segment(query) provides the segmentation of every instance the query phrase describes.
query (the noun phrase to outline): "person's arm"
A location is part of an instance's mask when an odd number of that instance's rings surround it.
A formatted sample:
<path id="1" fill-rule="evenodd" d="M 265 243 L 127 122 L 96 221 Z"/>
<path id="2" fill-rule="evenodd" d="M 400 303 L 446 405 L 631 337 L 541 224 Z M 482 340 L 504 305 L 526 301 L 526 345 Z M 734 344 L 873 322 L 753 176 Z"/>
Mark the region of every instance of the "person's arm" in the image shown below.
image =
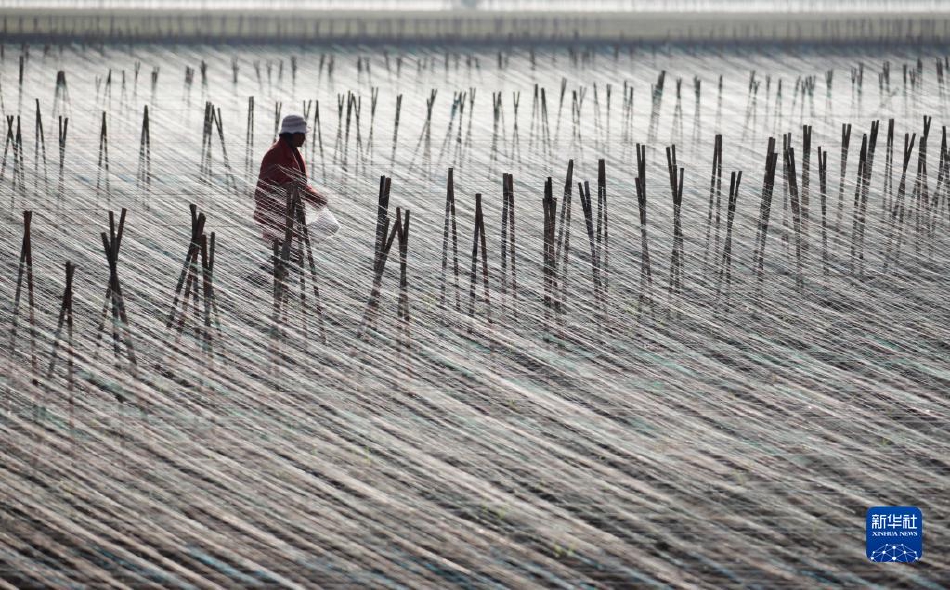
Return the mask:
<path id="1" fill-rule="evenodd" d="M 302 191 L 305 201 L 317 208 L 325 206 L 328 201 L 327 197 L 310 185 L 305 185 L 304 190 Z"/>
<path id="2" fill-rule="evenodd" d="M 273 180 L 268 183 L 271 187 L 272 194 L 279 194 L 286 198 L 287 192 L 292 189 L 295 185 L 299 188 L 301 196 L 305 202 L 316 208 L 320 208 L 326 205 L 328 200 L 326 196 L 309 185 L 301 181 L 295 176 L 285 175 L 283 179 L 275 178 L 275 180 L 283 180 L 283 182 L 276 182 Z"/>
<path id="3" fill-rule="evenodd" d="M 267 177 L 270 182 L 286 190 L 296 182 L 301 189 L 301 197 L 308 203 L 318 208 L 326 205 L 328 200 L 326 196 L 317 190 L 308 183 L 306 178 L 296 170 L 275 163 L 268 171 Z"/>

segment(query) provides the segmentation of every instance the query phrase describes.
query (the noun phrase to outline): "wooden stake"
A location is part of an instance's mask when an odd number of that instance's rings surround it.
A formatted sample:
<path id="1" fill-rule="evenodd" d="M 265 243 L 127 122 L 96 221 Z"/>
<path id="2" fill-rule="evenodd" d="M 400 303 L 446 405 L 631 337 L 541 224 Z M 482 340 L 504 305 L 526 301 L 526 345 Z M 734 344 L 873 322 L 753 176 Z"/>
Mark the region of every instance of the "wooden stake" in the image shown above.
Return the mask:
<path id="1" fill-rule="evenodd" d="M 886 147 L 884 187 L 881 210 L 882 221 L 886 218 L 887 214 L 891 207 L 894 196 L 893 189 L 893 168 L 894 120 L 892 117 L 888 122 L 888 130 Z"/>
<path id="2" fill-rule="evenodd" d="M 563 194 L 560 221 L 560 228 L 558 232 L 557 247 L 555 254 L 555 266 L 556 274 L 561 286 L 560 297 L 555 302 L 557 311 L 561 313 L 567 300 L 567 274 L 570 246 L 571 200 L 571 195 L 573 180 L 573 171 L 574 161 L 569 159 Z"/>
<path id="3" fill-rule="evenodd" d="M 795 238 L 796 278 L 797 288 L 801 291 L 804 285 L 802 271 L 802 251 L 803 247 L 802 230 L 802 218 L 799 189 L 796 174 L 794 154 L 794 148 L 790 146 L 790 142 L 786 142 L 784 155 L 788 184 L 791 200 Z"/>
<path id="4" fill-rule="evenodd" d="M 59 160 L 57 190 L 57 202 L 60 208 L 64 197 L 65 191 L 64 164 L 69 119 L 60 115 L 58 119 L 58 148 Z"/>
<path id="5" fill-rule="evenodd" d="M 101 237 L 105 254 L 109 265 L 110 276 L 97 332 L 96 357 L 99 348 L 107 314 L 111 308 L 112 315 L 112 331 L 114 354 L 118 359 L 120 350 L 119 345 L 124 334 L 127 356 L 134 370 L 137 364 L 131 333 L 117 271 L 118 256 L 124 229 L 124 224 L 127 211 L 123 207 L 120 217 L 117 230 L 115 225 L 113 212 L 109 212 L 110 229 L 108 233 L 102 232 Z M 121 394 L 116 394 L 119 401 L 125 401 Z"/>
<path id="6" fill-rule="evenodd" d="M 489 285 L 485 229 L 481 201 L 481 193 L 475 193 L 475 226 L 473 240 L 470 291 L 469 317 L 472 321 L 474 317 L 476 294 L 476 281 L 479 252 L 481 253 L 483 286 L 487 320 L 490 328 L 492 324 L 489 291 Z M 474 326 L 470 323 L 468 331 L 473 332 Z"/>
<path id="7" fill-rule="evenodd" d="M 393 170 L 395 164 L 396 150 L 398 143 L 398 132 L 402 99 L 402 94 L 399 94 L 396 99 L 396 107 L 393 138 L 392 144 L 391 165 L 391 170 Z"/>
<path id="8" fill-rule="evenodd" d="M 141 134 L 140 137 L 140 147 L 137 174 L 137 189 L 144 191 L 146 205 L 148 205 L 151 185 L 151 159 L 150 136 L 150 123 L 148 105 L 144 105 Z"/>
<path id="9" fill-rule="evenodd" d="M 226 180 L 226 184 L 230 184 L 235 193 L 236 197 L 240 198 L 241 194 L 238 188 L 237 183 L 232 170 L 230 166 L 227 154 L 223 130 L 223 122 L 220 108 L 214 112 L 213 121 L 217 129 L 219 140 L 221 145 L 222 155 L 227 175 Z M 211 142 L 209 137 L 209 148 Z"/>
<path id="10" fill-rule="evenodd" d="M 100 130 L 99 147 L 98 165 L 96 189 L 97 203 L 99 197 L 101 184 L 104 176 L 104 182 L 107 199 L 111 202 L 111 195 L 109 175 L 109 159 L 108 144 L 107 121 L 107 115 L 103 110 Z"/>
<path id="11" fill-rule="evenodd" d="M 879 121 L 872 121 L 867 157 L 860 184 L 860 199 L 858 213 L 858 243 L 859 265 L 858 274 L 863 277 L 864 269 L 864 241 L 866 228 L 867 206 L 868 197 L 873 167 L 877 138 L 879 130 Z M 923 189 L 926 194 L 926 160 L 924 155 L 923 182 Z M 929 132 L 929 117 L 924 129 Z"/>
<path id="12" fill-rule="evenodd" d="M 713 251 L 713 259 L 717 258 L 719 247 L 720 212 L 722 174 L 722 134 L 715 134 L 712 168 L 710 179 L 710 184 L 707 219 L 706 246 L 704 253 L 704 267 L 708 268 L 708 257 L 710 246 L 710 236 L 713 224 L 713 213 L 715 209 L 715 241 Z"/>
<path id="13" fill-rule="evenodd" d="M 724 245 L 719 280 L 717 284 L 717 291 L 716 300 L 718 301 L 722 288 L 723 282 L 725 283 L 726 299 L 728 308 L 728 299 L 731 287 L 732 245 L 732 231 L 737 199 L 742 176 L 741 172 L 731 172 L 728 200 L 728 208 L 725 240 Z"/>
<path id="14" fill-rule="evenodd" d="M 549 176 L 545 182 L 544 197 L 542 201 L 544 221 L 543 228 L 543 250 L 542 248 L 545 318 L 546 323 L 550 321 L 550 314 L 552 310 L 557 314 L 557 295 L 558 289 L 557 285 L 556 268 L 557 262 L 555 248 L 556 207 L 556 202 L 553 196 L 553 181 Z"/>
<path id="15" fill-rule="evenodd" d="M 324 181 L 326 181 L 326 171 L 324 150 L 323 146 L 320 116 L 320 105 L 319 100 L 316 100 L 314 106 L 314 125 L 317 131 L 316 136 L 318 146 L 321 160 L 321 168 Z M 313 136 L 311 136 L 311 161 L 313 161 Z"/>
<path id="16" fill-rule="evenodd" d="M 36 113 L 35 124 L 34 165 L 35 176 L 34 186 L 38 191 L 39 177 L 39 164 L 40 154 L 42 154 L 43 169 L 44 181 L 46 192 L 49 192 L 48 174 L 47 159 L 45 141 L 45 137 L 39 100 L 35 100 Z"/>
<path id="17" fill-rule="evenodd" d="M 916 134 L 910 135 L 905 133 L 903 166 L 901 178 L 898 188 L 896 202 L 892 210 L 891 218 L 892 222 L 890 226 L 891 230 L 888 237 L 887 248 L 884 263 L 884 273 L 887 273 L 888 265 L 891 254 L 894 229 L 896 225 L 897 231 L 896 243 L 894 246 L 894 260 L 895 264 L 899 261 L 900 249 L 903 233 L 903 224 L 905 211 L 904 204 L 904 199 L 906 187 L 906 180 L 907 170 L 916 138 Z"/>
<path id="18" fill-rule="evenodd" d="M 917 174 L 913 194 L 913 202 L 915 210 L 915 250 L 919 255 L 921 242 L 925 235 L 927 223 L 926 219 L 929 215 L 929 209 L 930 201 L 929 197 L 927 159 L 927 142 L 932 118 L 924 115 L 923 120 L 924 126 L 918 149 Z"/>
<path id="19" fill-rule="evenodd" d="M 410 312 L 408 288 L 407 265 L 410 211 L 406 210 L 403 224 L 399 225 L 399 213 L 397 209 L 397 237 L 400 259 L 400 275 L 399 298 L 397 314 L 401 328 L 400 332 L 402 345 L 409 349 L 411 344 L 410 317 Z"/>
<path id="20" fill-rule="evenodd" d="M 755 248 L 753 254 L 753 269 L 757 274 L 760 287 L 763 276 L 764 253 L 767 237 L 771 205 L 774 188 L 778 154 L 775 150 L 775 138 L 770 136 L 767 150 L 765 172 L 762 191 Z"/>
<path id="21" fill-rule="evenodd" d="M 386 216 L 383 229 L 384 235 L 388 232 L 389 237 L 385 239 L 379 252 L 374 267 L 374 278 L 371 292 L 356 335 L 357 339 L 361 338 L 369 326 L 375 326 L 377 317 L 382 280 L 388 255 L 394 241 L 400 236 L 400 300 L 398 308 L 398 319 L 404 323 L 404 329 L 408 331 L 408 295 L 406 294 L 405 305 L 403 300 L 404 278 L 405 268 L 403 264 L 403 242 L 407 241 L 408 233 L 402 238 L 403 233 L 408 231 L 408 224 L 403 225 L 401 208 L 397 207 L 395 227 L 389 232 L 390 219 Z"/>
<path id="22" fill-rule="evenodd" d="M 461 312 L 460 301 L 458 246 L 456 222 L 454 188 L 454 170 L 449 167 L 448 174 L 447 188 L 443 232 L 442 265 L 441 284 L 440 307 L 445 312 L 446 306 L 446 293 L 448 280 L 447 273 L 449 238 L 451 232 L 452 254 L 455 288 L 455 307 L 457 312 Z"/>
<path id="23" fill-rule="evenodd" d="M 842 132 L 840 170 L 840 175 L 838 197 L 838 207 L 835 226 L 835 233 L 840 235 L 840 227 L 843 209 L 843 203 L 844 185 L 851 132 L 851 124 L 842 124 Z"/>
<path id="24" fill-rule="evenodd" d="M 675 146 L 670 146 L 666 150 L 674 209 L 674 229 L 673 233 L 674 243 L 671 258 L 671 265 L 668 294 L 672 313 L 672 297 L 681 295 L 682 289 L 683 259 L 684 259 L 683 246 L 684 240 L 681 223 L 681 211 L 684 175 L 684 168 L 680 167 L 677 181 L 677 167 Z"/>
<path id="25" fill-rule="evenodd" d="M 599 270 L 601 277 L 603 302 L 605 306 L 608 291 L 609 271 L 609 242 L 606 181 L 605 159 L 598 159 L 598 193 L 597 226 L 596 232 Z"/>
<path id="26" fill-rule="evenodd" d="M 635 182 L 637 195 L 641 234 L 641 273 L 638 300 L 638 316 L 642 311 L 644 304 L 648 302 L 652 306 L 652 274 L 649 251 L 649 243 L 647 231 L 646 199 L 645 182 L 646 147 L 636 143 L 638 173 Z"/>
<path id="27" fill-rule="evenodd" d="M 24 273 L 25 271 L 28 300 L 30 329 L 31 371 L 33 378 L 33 383 L 36 384 L 37 367 L 36 350 L 36 335 L 33 266 L 31 233 L 32 211 L 23 211 L 23 232 L 12 315 L 13 320 L 10 339 L 10 351 L 14 353 L 16 349 L 19 314 L 19 309 L 23 284 Z"/>
<path id="28" fill-rule="evenodd" d="M 301 195 L 303 188 L 294 183 L 287 192 L 285 211 L 285 232 L 283 241 L 276 240 L 273 247 L 274 265 L 274 295 L 272 336 L 279 341 L 282 333 L 281 325 L 287 314 L 287 307 L 283 304 L 288 295 L 287 280 L 290 269 L 295 267 L 299 275 L 301 315 L 304 350 L 308 345 L 308 332 L 309 320 L 306 293 L 306 276 L 305 263 L 309 269 L 318 319 L 321 343 L 326 344 L 324 317 L 317 279 L 316 265 L 313 258 L 303 201 Z"/>
<path id="29" fill-rule="evenodd" d="M 579 196 L 584 214 L 590 249 L 594 295 L 597 309 L 598 320 L 602 326 L 603 314 L 603 289 L 600 271 L 600 263 L 596 245 L 595 231 L 594 226 L 595 222 L 591 199 L 589 182 L 578 183 Z"/>
<path id="30" fill-rule="evenodd" d="M 66 340 L 67 376 L 68 389 L 70 393 L 70 413 L 72 417 L 73 403 L 72 394 L 74 387 L 74 359 L 75 353 L 73 347 L 73 279 L 76 266 L 70 262 L 66 262 L 66 282 L 56 329 L 53 340 L 53 345 L 46 377 L 50 379 L 52 377 L 59 350 L 63 325 L 65 320 L 67 329 Z"/>
<path id="31" fill-rule="evenodd" d="M 802 160 L 801 183 L 800 201 L 801 225 L 802 253 L 803 260 L 807 262 L 809 247 L 810 198 L 810 162 L 812 131 L 812 126 L 808 125 L 803 125 L 802 130 Z"/>
<path id="32" fill-rule="evenodd" d="M 197 268 L 201 237 L 204 235 L 205 215 L 197 213 L 197 205 L 190 203 L 191 225 L 191 234 L 185 260 L 178 279 L 170 312 L 166 324 L 166 329 L 171 328 L 174 322 L 178 303 L 182 288 L 187 282 L 187 286 L 184 299 L 187 300 L 192 288 L 193 277 L 197 277 L 198 272 Z M 182 313 L 181 324 L 186 314 Z"/>
<path id="33" fill-rule="evenodd" d="M 508 267 L 510 262 L 510 278 L 513 302 L 513 312 L 516 318 L 518 301 L 516 271 L 515 234 L 514 196 L 513 183 L 513 174 L 503 174 L 502 185 L 503 198 L 501 232 L 501 271 L 502 309 L 504 311 L 506 303 L 508 279 Z"/>
<path id="34" fill-rule="evenodd" d="M 255 112 L 254 97 L 250 96 L 248 99 L 248 107 L 246 129 L 245 164 L 245 174 L 249 179 L 253 173 L 253 159 L 254 137 L 254 116 Z"/>

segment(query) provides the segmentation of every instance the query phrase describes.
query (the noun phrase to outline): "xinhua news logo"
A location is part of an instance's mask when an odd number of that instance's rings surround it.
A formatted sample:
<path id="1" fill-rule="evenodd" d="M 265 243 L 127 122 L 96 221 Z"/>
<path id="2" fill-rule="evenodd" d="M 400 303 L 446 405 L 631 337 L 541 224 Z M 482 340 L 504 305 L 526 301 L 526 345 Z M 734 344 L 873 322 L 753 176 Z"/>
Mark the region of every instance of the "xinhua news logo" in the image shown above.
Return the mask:
<path id="1" fill-rule="evenodd" d="M 893 562 L 912 563 L 918 561 L 922 556 L 923 526 L 923 515 L 917 507 L 903 506 L 880 506 L 869 508 L 866 515 L 866 554 L 871 562 Z"/>

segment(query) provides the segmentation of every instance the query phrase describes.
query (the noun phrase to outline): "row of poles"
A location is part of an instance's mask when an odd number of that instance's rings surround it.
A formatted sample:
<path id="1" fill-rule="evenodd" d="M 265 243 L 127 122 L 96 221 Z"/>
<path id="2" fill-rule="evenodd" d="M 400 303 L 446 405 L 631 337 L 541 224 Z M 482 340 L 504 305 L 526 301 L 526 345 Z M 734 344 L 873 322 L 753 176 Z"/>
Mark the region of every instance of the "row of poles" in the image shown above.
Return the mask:
<path id="1" fill-rule="evenodd" d="M 908 201 L 908 167 L 918 136 L 905 134 L 900 179 L 896 191 L 891 180 L 885 181 L 880 217 L 888 223 L 883 270 L 899 262 L 906 218 L 914 218 L 915 245 L 934 237 L 938 218 L 949 211 L 947 194 L 950 189 L 950 154 L 944 129 L 941 141 L 937 183 L 932 193 L 928 188 L 927 147 L 932 119 L 926 116 L 920 141 L 917 171 Z M 811 128 L 804 126 L 801 174 L 790 134 L 782 137 L 781 167 L 774 137 L 769 139 L 752 262 L 753 272 L 761 286 L 777 171 L 782 170 L 783 209 L 792 213 L 792 232 L 783 219 L 783 244 L 793 239 L 796 285 L 802 291 L 809 249 Z M 327 340 L 317 274 L 300 190 L 294 186 L 287 193 L 284 240 L 274 241 L 272 341 L 277 347 L 284 338 L 293 272 L 298 275 L 303 341 L 307 343 L 310 308 L 307 297 L 309 281 L 322 344 Z M 177 345 L 190 316 L 203 352 L 212 357 L 214 336 L 220 329 L 214 285 L 215 233 L 206 233 L 206 216 L 191 205 L 191 236 L 165 328 L 175 329 Z M 382 282 L 391 249 L 395 243 L 399 258 L 398 341 L 400 348 L 410 348 L 408 250 L 410 211 L 397 207 L 394 221 L 389 212 L 391 178 L 380 178 L 371 291 L 357 333 L 358 339 L 377 329 Z M 567 272 L 570 250 L 574 161 L 569 162 L 559 211 L 552 178 L 545 180 L 542 201 L 542 262 L 543 302 L 546 324 L 562 322 L 568 294 Z M 733 260 L 732 237 L 742 172 L 730 173 L 722 245 L 720 239 L 723 193 L 722 136 L 715 136 L 707 215 L 705 267 L 710 253 L 715 261 L 716 301 L 730 293 Z M 588 182 L 577 182 L 590 256 L 591 282 L 597 325 L 607 325 L 610 260 L 606 162 L 598 161 L 596 202 Z M 110 330 L 115 357 L 125 355 L 133 372 L 138 362 L 117 266 L 127 216 L 124 208 L 118 219 L 109 211 L 109 231 L 100 233 L 109 275 L 96 335 L 96 356 L 105 333 Z M 855 276 L 863 276 L 869 192 L 880 124 L 876 120 L 862 137 L 851 215 L 850 270 Z M 463 311 L 453 168 L 448 171 L 443 232 L 440 297 L 441 310 Z M 502 177 L 500 309 L 517 316 L 518 302 L 514 176 L 506 173 Z M 671 313 L 682 294 L 685 252 L 681 217 L 685 168 L 678 165 L 675 145 L 666 149 L 673 214 L 673 242 L 667 291 Z M 32 226 L 32 212 L 25 210 L 11 333 L 11 351 L 16 350 L 21 301 L 25 285 L 30 326 L 31 372 L 37 378 Z M 476 194 L 467 315 L 473 321 L 478 301 L 483 303 L 488 327 L 492 326 L 487 240 L 481 193 Z M 637 313 L 656 307 L 647 227 L 646 146 L 636 144 L 637 174 L 635 181 L 641 240 L 641 273 Z M 76 265 L 66 261 L 66 281 L 47 376 L 51 377 L 61 346 L 67 351 L 69 388 L 73 382 L 73 288 Z M 826 149 L 817 148 L 823 273 L 828 274 L 829 211 Z M 842 130 L 841 167 L 838 212 L 832 233 L 841 237 L 841 215 L 851 130 L 847 125 Z M 890 179 L 893 166 L 894 125 L 891 119 L 887 130 L 885 177 Z M 215 109 L 209 104 L 207 127 L 213 126 Z"/>
<path id="2" fill-rule="evenodd" d="M 950 155 L 943 127 L 936 188 L 929 190 L 927 156 L 931 119 L 924 116 L 923 134 L 905 134 L 900 182 L 894 190 L 894 119 L 888 121 L 881 220 L 891 219 L 885 246 L 885 269 L 899 261 L 907 217 L 913 219 L 918 254 L 924 237 L 932 240 L 950 182 Z M 769 139 L 752 267 L 761 281 L 765 248 L 777 171 L 782 173 L 784 247 L 794 242 L 797 286 L 802 290 L 809 250 L 811 126 L 802 127 L 801 183 L 790 133 L 782 137 L 781 168 L 774 138 Z M 569 254 L 573 165 L 570 161 L 559 213 L 551 178 L 544 184 L 543 263 L 545 313 L 548 318 L 560 317 L 568 300 L 566 271 Z M 289 272 L 297 268 L 303 302 L 309 278 L 320 324 L 321 340 L 325 340 L 322 309 L 303 207 L 292 190 L 287 201 L 287 235 L 274 249 L 274 327 L 286 317 Z M 408 254 L 409 212 L 397 208 L 393 229 L 387 208 L 391 181 L 384 176 L 380 188 L 372 290 L 358 333 L 360 337 L 375 328 L 383 272 L 392 245 L 396 243 L 401 265 L 399 319 L 404 343 L 409 341 L 409 305 L 406 260 Z M 720 249 L 722 202 L 722 135 L 715 138 L 703 265 L 708 267 L 709 252 L 717 262 L 717 297 L 730 292 L 732 259 L 732 232 L 742 172 L 731 174 L 726 204 L 725 233 Z M 601 325 L 606 315 L 609 271 L 607 199 L 605 161 L 598 161 L 596 213 L 588 182 L 577 183 L 590 249 L 592 291 Z M 173 306 L 184 288 L 183 303 L 199 315 L 199 297 L 208 301 L 206 331 L 216 306 L 213 300 L 214 233 L 208 239 L 203 233 L 204 217 L 192 209 L 192 237 Z M 868 197 L 880 125 L 876 120 L 862 139 L 852 209 L 850 250 L 851 272 L 863 275 Z M 350 92 L 337 96 L 337 133 L 332 164 L 348 168 L 351 124 L 355 130 L 356 165 L 368 169 L 367 154 L 371 154 L 378 89 L 373 87 L 370 99 L 370 132 L 365 146 L 361 134 L 362 97 Z M 110 274 L 98 339 L 112 310 L 115 354 L 124 340 L 131 366 L 136 361 L 116 268 L 126 212 L 122 212 L 117 231 L 110 211 L 110 232 L 102 237 Z M 513 175 L 502 174 L 502 310 L 507 308 L 510 287 L 512 312 L 518 313 Z M 675 143 L 666 152 L 673 209 L 673 239 L 668 290 L 670 301 L 682 294 L 684 253 L 681 215 L 684 169 L 677 164 Z M 486 237 L 481 194 L 476 195 L 468 315 L 474 317 L 478 281 L 491 325 Z M 227 155 L 221 110 L 209 101 L 205 103 L 199 180 L 212 183 L 212 142 L 218 136 L 229 189 L 241 194 Z M 646 229 L 646 147 L 636 143 L 637 175 L 635 181 L 642 239 L 641 276 L 638 310 L 652 303 L 653 280 Z M 447 308 L 449 245 L 451 240 L 456 309 L 461 312 L 457 225 L 455 217 L 454 170 L 449 168 L 443 242 L 441 305 Z M 453 148 L 457 156 L 471 141 L 471 120 L 477 90 L 454 93 L 450 123 L 434 166 Z M 5 179 L 8 152 L 12 157 L 12 196 L 26 190 L 26 170 L 20 118 L 9 114 L 0 180 Z M 510 145 L 509 162 L 520 152 L 517 122 L 520 93 L 512 95 L 516 121 L 510 141 L 505 133 L 502 93 L 494 93 L 491 166 L 501 165 L 500 145 Z M 535 84 L 529 143 L 553 152 L 545 89 Z M 152 183 L 150 113 L 144 106 L 136 186 L 147 195 Z M 818 147 L 823 271 L 828 273 L 828 220 L 827 151 Z M 432 115 L 437 93 L 433 89 L 426 100 L 426 117 L 410 163 L 410 172 L 420 152 L 426 173 L 432 168 Z M 25 268 L 31 319 L 33 312 L 30 224 L 26 214 L 14 313 L 15 326 Z M 108 117 L 103 110 L 100 128 L 96 193 L 110 195 Z M 832 233 L 840 237 L 851 132 L 851 125 L 843 125 L 837 209 Z M 43 120 L 36 100 L 34 171 L 38 189 L 41 166 L 49 190 Z M 318 101 L 303 102 L 306 119 L 313 118 L 317 134 L 311 134 L 311 162 L 319 148 L 321 167 L 326 167 Z M 581 146 L 580 119 L 587 88 L 571 90 L 572 145 Z M 652 86 L 649 136 L 655 138 L 666 75 L 664 70 Z M 64 160 L 69 117 L 58 115 L 59 177 L 56 191 L 61 200 L 64 189 Z M 623 84 L 623 139 L 632 144 L 633 87 Z M 254 141 L 254 97 L 249 97 L 245 173 L 250 176 Z M 609 132 L 611 85 L 606 85 L 606 124 L 600 122 L 599 90 L 594 85 L 595 127 Z M 813 97 L 816 79 L 808 76 L 797 81 L 792 104 Z M 55 109 L 67 110 L 69 99 L 64 71 L 57 74 Z M 923 73 L 920 59 L 915 69 L 904 68 L 905 84 L 919 94 Z M 746 121 L 756 116 L 755 98 L 760 83 L 752 72 Z M 568 82 L 562 80 L 554 139 L 558 137 Z M 391 162 L 395 160 L 402 97 L 397 97 Z M 64 295 L 60 324 L 71 321 L 71 286 Z M 915 143 L 918 147 L 917 174 L 908 190 L 908 169 Z M 864 66 L 852 71 L 852 87 L 861 97 Z M 673 121 L 681 120 L 681 79 L 676 79 L 677 105 Z M 890 69 L 887 63 L 879 81 L 881 88 L 890 89 Z M 938 61 L 938 82 L 943 96 L 945 62 Z M 278 101 L 274 114 L 274 136 L 278 129 L 282 106 Z M 464 109 L 469 109 L 468 137 L 463 140 Z M 76 266 L 67 263 L 67 285 L 71 285 Z M 369 72 L 369 60 L 360 60 L 359 70 Z M 721 112 L 723 77 L 719 78 L 719 112 Z M 210 350 L 211 336 L 205 331 L 201 339 Z M 698 106 L 701 86 L 696 78 L 694 85 Z M 830 97 L 832 77 L 830 70 L 825 78 Z M 169 322 L 183 329 L 183 317 Z M 158 76 L 157 68 L 152 75 L 153 90 Z M 203 84 L 208 69 L 201 65 Z M 111 87 L 111 71 L 104 84 Z"/>
<path id="3" fill-rule="evenodd" d="M 408 168 L 411 173 L 421 152 L 424 171 L 430 175 L 433 165 L 440 168 L 445 155 L 450 152 L 457 168 L 464 160 L 465 149 L 472 146 L 471 127 L 476 93 L 474 87 L 465 92 L 456 92 L 452 100 L 450 121 L 437 159 L 433 162 L 431 133 L 436 90 L 426 100 L 426 117 Z M 540 150 L 540 155 L 552 155 L 560 134 L 561 118 L 566 96 L 571 96 L 571 148 L 582 152 L 581 113 L 588 87 L 582 86 L 568 93 L 567 78 L 562 78 L 555 130 L 551 133 L 548 114 L 546 89 L 535 83 L 529 132 L 529 149 Z M 344 172 L 349 171 L 351 126 L 355 131 L 356 169 L 373 166 L 375 118 L 380 90 L 373 86 L 370 96 L 370 120 L 368 141 L 364 145 L 360 120 L 362 97 L 352 92 L 337 95 L 337 130 L 332 159 Z M 501 93 L 492 93 L 493 121 L 488 177 L 505 156 L 510 164 L 522 161 L 518 123 L 519 92 L 513 93 L 514 124 L 510 141 L 504 123 L 503 99 Z M 221 110 L 206 100 L 203 129 L 200 181 L 211 182 L 212 138 L 216 130 L 226 171 L 225 184 L 237 193 L 237 180 L 228 160 Z M 0 181 L 6 176 L 8 155 L 12 156 L 11 167 L 15 191 L 26 195 L 25 156 L 19 115 L 7 115 L 3 162 L 0 168 Z M 147 104 L 143 110 L 136 184 L 147 204 L 152 182 L 150 118 Z M 111 198 L 108 119 L 104 109 L 100 127 L 96 187 L 97 198 L 103 194 Z M 316 133 L 311 136 L 310 156 L 311 168 L 315 168 L 317 150 L 324 180 L 326 169 L 319 101 L 307 100 L 301 104 L 308 121 L 312 113 Z M 36 102 L 34 162 L 35 188 L 39 190 L 41 159 L 45 188 L 50 186 L 42 115 L 38 98 Z M 603 148 L 610 143 L 612 85 L 605 85 L 606 112 L 602 122 L 599 86 L 592 85 L 596 136 L 605 138 Z M 662 70 L 652 87 L 648 143 L 656 142 L 666 76 Z M 625 156 L 632 145 L 633 87 L 625 82 L 623 88 L 621 141 Z M 244 176 L 250 178 L 254 174 L 255 99 L 248 97 Z M 762 84 L 754 70 L 750 75 L 743 137 L 757 126 L 759 89 Z M 64 167 L 69 118 L 62 114 L 58 116 L 59 175 L 56 193 L 61 197 L 65 188 Z M 905 108 L 909 92 L 918 97 L 922 91 L 923 61 L 918 58 L 915 68 L 903 64 Z M 813 102 L 817 76 L 798 76 L 793 94 L 792 112 L 800 100 L 802 115 L 807 98 Z M 57 71 L 53 113 L 66 112 L 70 103 L 65 71 Z M 676 79 L 676 106 L 673 117 L 673 144 L 682 134 L 681 78 Z M 852 69 L 852 95 L 860 102 L 863 95 L 864 63 Z M 945 71 L 950 65 L 950 60 L 945 58 L 935 60 L 941 105 L 945 104 Z M 891 95 L 891 64 L 885 60 L 879 78 L 882 101 Z M 397 96 L 390 165 L 395 168 L 402 95 Z M 698 143 L 701 93 L 701 80 L 694 78 L 696 113 L 694 117 L 694 143 Z M 782 118 L 782 79 L 778 81 L 773 108 L 776 126 Z M 321 53 L 319 73 L 332 73 L 334 58 Z M 827 106 L 830 111 L 833 70 L 825 74 Z M 716 128 L 720 126 L 722 103 L 722 80 L 719 76 Z M 22 94 L 23 73 L 29 52 L 26 46 L 20 54 L 20 85 Z M 274 109 L 274 137 L 278 130 L 283 103 L 277 102 Z M 370 59 L 360 56 L 357 60 L 358 72 L 370 71 Z M 207 86 L 207 62 L 200 62 L 202 85 Z M 468 131 L 463 140 L 463 122 L 466 103 L 469 111 Z M 111 96 L 112 70 L 104 78 L 106 92 Z M 152 71 L 152 89 L 154 94 L 160 68 Z M 293 56 L 290 69 L 296 81 L 297 61 Z M 770 96 L 771 76 L 765 76 L 766 95 Z M 278 61 L 278 82 L 283 76 L 283 60 Z M 190 86 L 194 70 L 186 71 L 186 86 Z M 140 61 L 135 66 L 136 91 Z M 401 68 L 401 58 L 395 61 L 397 73 Z M 234 73 L 238 68 L 236 59 L 231 63 Z M 260 79 L 260 61 L 254 63 Z M 387 71 L 391 71 L 390 60 L 386 54 Z M 499 51 L 499 64 L 507 63 Z M 266 63 L 269 80 L 272 63 Z M 434 56 L 423 59 L 434 64 Z M 102 82 L 97 75 L 97 91 Z"/>

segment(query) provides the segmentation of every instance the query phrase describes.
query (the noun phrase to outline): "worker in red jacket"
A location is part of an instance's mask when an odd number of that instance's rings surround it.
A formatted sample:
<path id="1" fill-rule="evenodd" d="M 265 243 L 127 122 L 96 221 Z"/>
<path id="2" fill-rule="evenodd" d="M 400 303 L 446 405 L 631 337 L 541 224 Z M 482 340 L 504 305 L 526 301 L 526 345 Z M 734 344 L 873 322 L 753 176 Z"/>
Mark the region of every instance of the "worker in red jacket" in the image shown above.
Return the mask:
<path id="1" fill-rule="evenodd" d="M 287 191 L 294 182 L 299 183 L 303 200 L 318 209 L 327 205 L 327 198 L 309 185 L 306 166 L 299 149 L 306 142 L 307 124 L 304 118 L 299 115 L 291 114 L 282 119 L 278 140 L 269 148 L 262 161 L 255 193 L 255 205 L 254 220 L 261 225 L 263 238 L 270 244 L 285 237 L 285 224 Z"/>

